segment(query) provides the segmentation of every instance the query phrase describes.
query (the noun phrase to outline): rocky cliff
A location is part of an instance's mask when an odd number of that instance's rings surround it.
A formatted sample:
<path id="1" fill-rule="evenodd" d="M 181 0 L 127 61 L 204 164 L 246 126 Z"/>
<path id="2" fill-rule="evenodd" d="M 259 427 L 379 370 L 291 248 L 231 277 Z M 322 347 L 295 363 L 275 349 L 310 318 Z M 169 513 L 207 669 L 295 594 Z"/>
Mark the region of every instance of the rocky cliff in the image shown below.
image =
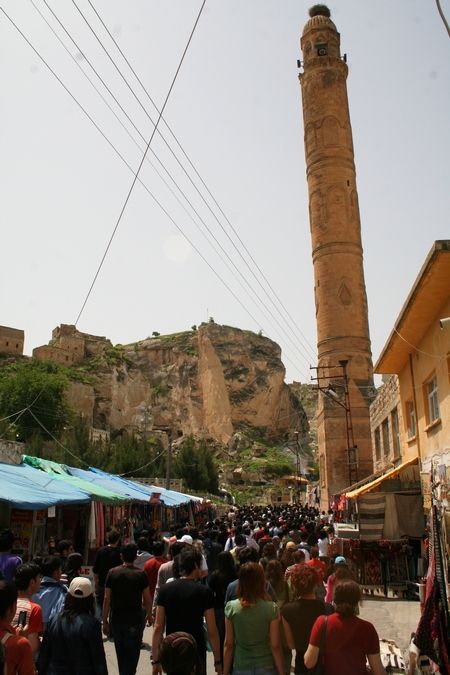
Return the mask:
<path id="1" fill-rule="evenodd" d="M 206 436 L 226 444 L 236 431 L 256 431 L 267 438 L 284 439 L 288 431 L 304 431 L 307 426 L 306 416 L 298 399 L 284 382 L 285 370 L 281 360 L 281 348 L 268 338 L 247 331 L 208 322 L 191 331 L 162 336 L 158 335 L 133 344 L 112 346 L 109 340 L 80 333 L 72 326 L 63 325 L 54 331 L 50 346 L 61 362 L 68 361 L 77 381 L 71 383 L 68 394 L 69 402 L 73 409 L 82 413 L 92 427 L 117 432 L 121 430 L 142 431 L 152 424 L 154 429 L 167 429 L 178 435 Z"/>

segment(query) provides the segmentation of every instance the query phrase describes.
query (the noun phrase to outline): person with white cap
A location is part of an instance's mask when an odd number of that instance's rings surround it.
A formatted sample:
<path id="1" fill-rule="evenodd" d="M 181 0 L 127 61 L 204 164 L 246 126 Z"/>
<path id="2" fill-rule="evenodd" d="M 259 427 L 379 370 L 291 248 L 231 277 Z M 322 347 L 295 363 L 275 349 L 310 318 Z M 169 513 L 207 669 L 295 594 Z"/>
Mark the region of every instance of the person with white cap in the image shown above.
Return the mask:
<path id="1" fill-rule="evenodd" d="M 71 582 L 67 594 L 63 611 L 51 619 L 45 632 L 37 664 L 39 675 L 107 675 L 107 667 L 101 632 L 100 622 L 95 618 L 95 606 L 94 589 L 89 579 L 82 577 L 75 577 Z"/>

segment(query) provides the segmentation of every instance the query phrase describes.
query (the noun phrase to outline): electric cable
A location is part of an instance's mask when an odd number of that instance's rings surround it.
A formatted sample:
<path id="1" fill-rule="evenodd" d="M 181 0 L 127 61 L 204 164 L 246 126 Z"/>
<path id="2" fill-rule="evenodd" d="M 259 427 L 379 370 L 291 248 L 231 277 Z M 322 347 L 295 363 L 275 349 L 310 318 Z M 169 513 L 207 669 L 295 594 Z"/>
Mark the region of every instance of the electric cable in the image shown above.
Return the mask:
<path id="1" fill-rule="evenodd" d="M 89 466 L 89 463 L 79 457 L 60 442 L 45 426 L 37 417 L 32 410 L 28 411 L 38 424 L 48 435 L 53 440 L 66 452 L 78 461 L 86 466 Z"/>
<path id="2" fill-rule="evenodd" d="M 216 215 L 184 167 L 159 129 L 158 134 L 214 218 L 248 269 L 270 301 L 285 322 L 289 329 L 303 346 L 302 342 L 287 321 L 280 310 L 278 305 L 273 301 L 245 258 Z M 150 121 L 154 124 L 153 120 L 148 112 L 122 72 L 115 62 L 78 5 L 75 0 L 71 0 L 73 4 L 118 73 Z M 206 185 L 200 175 L 166 122 L 163 120 L 165 125 L 168 129 L 188 161 L 233 231 L 256 266 L 268 284 L 266 278 L 241 240 L 235 229 L 230 222 Z M 106 30 L 150 100 L 152 104 L 160 115 L 158 119 L 162 119 L 162 113 L 138 77 L 130 64 L 116 42 L 90 0 L 87 0 Z M 303 336 L 312 352 L 314 361 L 315 357 L 314 349 L 310 344 L 304 335 Z M 285 309 L 283 303 L 275 292 L 276 299 Z M 300 334 L 303 335 L 302 331 L 296 326 Z M 45 4 L 49 6 L 47 0 L 44 0 Z M 274 294 L 273 288 L 269 285 Z"/>
<path id="3" fill-rule="evenodd" d="M 154 458 L 147 463 L 139 467 L 127 472 L 119 474 L 116 474 L 122 477 L 123 477 L 139 471 L 143 469 L 157 461 L 159 459 L 166 454 L 166 450 L 163 450 Z"/>
<path id="4" fill-rule="evenodd" d="M 131 166 L 120 152 L 109 139 L 89 113 L 65 84 L 53 68 L 49 64 L 14 21 L 1 6 L 0 10 L 33 51 L 68 94 L 110 146 L 122 161 L 133 174 L 135 173 Z M 221 276 L 193 242 L 176 222 L 163 205 L 149 189 L 145 183 L 138 177 L 139 181 L 146 191 L 180 233 L 192 247 L 239 304 L 250 317 L 257 326 L 259 322 L 254 316 L 228 284 Z M 285 353 L 285 359 L 291 363 L 295 370 L 299 370 L 299 366 Z"/>
<path id="5" fill-rule="evenodd" d="M 225 249 L 189 199 L 159 158 L 156 152 L 150 147 L 150 151 L 189 205 L 192 210 L 241 278 L 282 331 L 290 343 L 301 356 L 308 363 L 310 356 L 305 349 L 300 340 L 301 349 L 295 344 L 280 325 L 278 320 L 271 310 L 254 289 L 248 280 Z M 83 58 L 92 70 L 141 138 L 145 142 L 145 138 L 126 111 L 86 54 L 64 25 L 46 0 L 42 0 L 50 12 Z M 88 75 L 64 44 L 53 28 L 45 18 L 35 4 L 34 0 L 29 0 L 33 6 L 67 52 L 104 102 L 139 149 L 141 149 L 139 145 Z M 202 230 L 198 224 L 151 161 L 147 156 L 148 161 L 180 205 L 185 211 L 205 239 L 224 263 L 233 276 L 237 279 L 236 275 Z M 239 279 L 238 282 L 244 289 L 250 299 L 254 302 L 248 290 L 243 287 Z M 263 286 L 263 293 L 271 300 Z M 298 338 L 294 331 L 288 326 L 296 339 Z M 147 115 L 153 124 L 151 117 Z"/>
<path id="6" fill-rule="evenodd" d="M 239 234 L 208 187 L 206 183 L 170 126 L 163 116 L 162 122 L 170 134 L 209 195 L 230 227 L 239 242 L 259 272 L 276 299 L 284 310 L 298 331 L 312 351 L 315 360 L 315 348 L 311 345 L 306 337 L 287 309 L 262 270 L 241 238 Z M 151 95 L 117 41 L 109 29 L 98 11 L 91 0 L 87 0 L 98 19 L 117 49 L 156 111 L 159 112 L 158 107 Z"/>
<path id="7" fill-rule="evenodd" d="M 207 0 L 203 0 L 198 14 L 184 50 L 173 78 L 161 109 L 160 113 L 153 130 L 144 153 L 137 169 L 113 230 L 92 282 L 75 322 L 75 326 L 77 325 L 91 294 L 106 257 L 121 221 L 122 217 L 137 181 L 141 169 L 146 157 L 152 141 L 157 130 L 160 120 L 165 109 L 184 60 Z"/>

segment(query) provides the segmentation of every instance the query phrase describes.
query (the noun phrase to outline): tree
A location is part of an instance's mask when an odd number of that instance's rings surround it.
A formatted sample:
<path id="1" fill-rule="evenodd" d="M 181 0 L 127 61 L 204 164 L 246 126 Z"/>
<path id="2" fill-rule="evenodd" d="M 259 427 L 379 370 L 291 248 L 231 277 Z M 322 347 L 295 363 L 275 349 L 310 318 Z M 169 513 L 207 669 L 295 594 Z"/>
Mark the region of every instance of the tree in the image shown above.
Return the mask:
<path id="1" fill-rule="evenodd" d="M 159 337 L 160 335 L 161 334 L 157 331 L 153 331 L 152 333 L 152 337 Z"/>
<path id="2" fill-rule="evenodd" d="M 196 326 L 195 324 L 191 326 L 191 330 L 194 332 L 198 331 L 197 330 L 197 324 Z"/>
<path id="3" fill-rule="evenodd" d="M 186 486 L 194 490 L 217 493 L 218 487 L 218 474 L 216 464 L 211 452 L 208 448 L 204 439 L 197 444 L 193 437 L 189 436 L 184 442 L 177 454 L 174 463 L 174 469 L 180 478 L 182 478 Z"/>
<path id="4" fill-rule="evenodd" d="M 20 440 L 28 440 L 35 436 L 48 439 L 54 436 L 58 436 L 65 426 L 69 424 L 71 416 L 71 411 L 65 399 L 65 394 L 69 381 L 64 369 L 50 362 L 42 362 L 29 360 L 6 365 L 0 368 L 0 416 L 4 417 L 17 413 L 10 421 L 13 426 L 9 425 L 18 436 Z"/>

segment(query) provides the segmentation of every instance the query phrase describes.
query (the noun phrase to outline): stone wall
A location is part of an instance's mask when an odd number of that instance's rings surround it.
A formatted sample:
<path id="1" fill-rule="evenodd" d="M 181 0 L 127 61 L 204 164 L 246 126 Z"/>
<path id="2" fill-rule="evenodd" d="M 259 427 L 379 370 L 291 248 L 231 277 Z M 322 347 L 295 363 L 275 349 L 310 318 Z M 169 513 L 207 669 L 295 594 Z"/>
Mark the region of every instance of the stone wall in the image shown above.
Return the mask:
<path id="1" fill-rule="evenodd" d="M 372 446 L 374 467 L 375 471 L 388 468 L 401 459 L 403 439 L 404 435 L 402 431 L 404 427 L 403 420 L 403 414 L 400 397 L 399 381 L 397 375 L 391 375 L 378 390 L 377 395 L 370 407 L 370 415 Z"/>
<path id="2" fill-rule="evenodd" d="M 0 326 L 0 352 L 13 355 L 22 355 L 24 346 L 24 331 L 22 330 L 4 326 Z"/>

